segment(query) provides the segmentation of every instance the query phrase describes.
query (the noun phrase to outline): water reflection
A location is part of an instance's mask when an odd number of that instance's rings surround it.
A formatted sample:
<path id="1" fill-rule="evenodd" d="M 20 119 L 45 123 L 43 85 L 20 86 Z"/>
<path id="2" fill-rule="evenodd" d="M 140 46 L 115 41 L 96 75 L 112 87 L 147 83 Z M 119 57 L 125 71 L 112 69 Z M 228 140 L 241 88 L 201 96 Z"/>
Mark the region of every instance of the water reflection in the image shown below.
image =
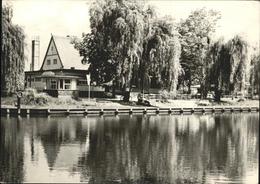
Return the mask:
<path id="1" fill-rule="evenodd" d="M 23 168 L 24 162 L 24 126 L 21 122 L 20 118 L 15 119 L 5 118 L 5 119 L 3 124 L 1 120 L 0 127 L 0 181 L 10 182 L 14 181 L 18 182 L 22 182 L 24 179 L 24 172 Z"/>
<path id="2" fill-rule="evenodd" d="M 71 182 L 108 183 L 211 183 L 221 182 L 257 183 L 258 177 L 259 127 L 259 114 L 246 114 L 197 115 L 169 116 L 124 116 L 91 118 L 93 117 L 83 117 L 28 118 L 17 119 L 13 118 L 1 118 L 0 137 L 0 181 L 37 182 Z"/>

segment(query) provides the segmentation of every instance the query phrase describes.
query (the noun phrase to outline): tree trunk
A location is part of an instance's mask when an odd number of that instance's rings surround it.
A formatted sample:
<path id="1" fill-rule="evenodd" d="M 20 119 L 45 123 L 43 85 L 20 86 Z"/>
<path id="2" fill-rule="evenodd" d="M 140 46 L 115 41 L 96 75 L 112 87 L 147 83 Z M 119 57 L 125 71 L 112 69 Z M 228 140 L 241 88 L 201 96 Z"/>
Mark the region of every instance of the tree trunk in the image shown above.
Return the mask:
<path id="1" fill-rule="evenodd" d="M 114 80 L 113 79 L 112 88 L 112 97 L 115 98 L 115 85 L 116 85 Z"/>
<path id="2" fill-rule="evenodd" d="M 124 88 L 123 101 L 125 102 L 129 102 L 130 98 L 131 86 L 131 82 L 129 81 L 125 84 Z"/>
<path id="3" fill-rule="evenodd" d="M 124 94 L 123 101 L 125 102 L 129 102 L 130 98 L 130 91 L 125 91 Z"/>
<path id="4" fill-rule="evenodd" d="M 188 80 L 188 94 L 191 94 L 191 80 Z"/>
<path id="5" fill-rule="evenodd" d="M 221 100 L 221 94 L 222 94 L 221 90 L 215 90 L 215 100 L 216 102 L 220 102 Z"/>
<path id="6" fill-rule="evenodd" d="M 208 92 L 208 88 L 205 83 L 207 82 L 204 81 L 202 82 L 201 83 L 201 99 L 206 99 L 207 97 Z"/>

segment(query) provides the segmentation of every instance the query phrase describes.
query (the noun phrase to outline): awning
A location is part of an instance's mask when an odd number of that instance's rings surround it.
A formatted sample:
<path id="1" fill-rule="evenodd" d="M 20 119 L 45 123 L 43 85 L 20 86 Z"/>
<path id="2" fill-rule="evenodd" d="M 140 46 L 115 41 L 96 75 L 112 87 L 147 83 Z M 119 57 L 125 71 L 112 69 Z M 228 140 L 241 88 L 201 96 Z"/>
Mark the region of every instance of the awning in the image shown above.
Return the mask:
<path id="1" fill-rule="evenodd" d="M 46 71 L 48 72 L 43 72 L 41 76 L 41 77 L 45 78 L 54 77 L 55 75 L 55 73 L 51 71 Z"/>
<path id="2" fill-rule="evenodd" d="M 51 71 L 46 71 L 48 72 L 43 72 L 41 76 L 43 78 L 52 78 L 67 79 L 80 79 L 83 78 L 79 76 L 65 75 L 55 74 L 55 73 Z"/>

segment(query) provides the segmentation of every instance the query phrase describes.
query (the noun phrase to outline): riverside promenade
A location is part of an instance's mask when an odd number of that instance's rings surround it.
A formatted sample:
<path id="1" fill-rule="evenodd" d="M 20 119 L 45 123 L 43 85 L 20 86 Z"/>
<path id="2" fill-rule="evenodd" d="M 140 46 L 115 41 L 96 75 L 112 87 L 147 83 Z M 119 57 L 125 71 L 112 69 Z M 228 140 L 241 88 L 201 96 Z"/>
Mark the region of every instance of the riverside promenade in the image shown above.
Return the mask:
<path id="1" fill-rule="evenodd" d="M 148 107 L 128 108 L 22 108 L 18 109 L 14 107 L 1 107 L 1 116 L 17 115 L 24 116 L 36 116 L 41 115 L 45 116 L 54 115 L 65 115 L 63 116 L 72 115 L 92 115 L 96 116 L 103 115 L 115 115 L 128 114 L 132 115 L 139 114 L 147 114 L 151 115 L 158 114 L 182 114 L 205 113 L 223 113 L 230 112 L 228 113 L 245 112 L 259 112 L 259 107 L 253 106 L 243 106 L 245 107 L 239 106 L 205 106 L 207 107 L 184 108 L 174 108 L 170 107 L 166 108 Z"/>
<path id="2" fill-rule="evenodd" d="M 18 116 L 16 115 L 25 116 L 35 116 L 42 115 L 40 116 L 59 115 L 63 116 L 72 115 L 93 115 L 95 116 L 104 115 L 139 114 L 182 114 L 205 113 L 223 113 L 230 112 L 228 113 L 243 112 L 259 112 L 259 100 L 244 100 L 244 101 L 225 99 L 220 103 L 211 102 L 208 100 L 200 100 L 196 99 L 186 100 L 168 100 L 168 102 L 162 102 L 158 100 L 150 100 L 151 106 L 138 105 L 135 101 L 131 101 L 127 103 L 123 102 L 119 100 L 111 99 L 81 99 L 80 101 L 76 101 L 71 99 L 51 99 L 48 104 L 42 105 L 29 105 L 21 104 L 20 108 L 15 107 L 16 98 L 9 98 L 11 99 L 4 98 L 1 104 L 1 116 Z"/>

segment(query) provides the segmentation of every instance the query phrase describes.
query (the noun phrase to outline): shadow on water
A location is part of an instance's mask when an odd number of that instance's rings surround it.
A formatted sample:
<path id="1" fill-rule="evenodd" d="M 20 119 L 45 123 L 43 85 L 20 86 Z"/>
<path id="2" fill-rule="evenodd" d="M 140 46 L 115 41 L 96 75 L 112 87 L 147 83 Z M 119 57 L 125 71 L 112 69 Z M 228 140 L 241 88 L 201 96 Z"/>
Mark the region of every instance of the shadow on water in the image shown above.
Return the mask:
<path id="1" fill-rule="evenodd" d="M 259 114 L 246 114 L 198 115 L 162 116 L 134 116 L 100 117 L 87 117 L 25 118 L 21 119 L 9 118 L 2 118 L 0 133 L 0 181 L 20 181 L 35 182 L 39 181 L 68 182 L 107 183 L 206 183 L 224 182 L 257 183 L 259 142 Z M 43 175 L 33 176 L 33 171 L 41 171 Z"/>
<path id="2" fill-rule="evenodd" d="M 23 142 L 24 134 L 24 130 L 23 125 L 21 122 L 21 118 L 5 118 L 5 122 L 3 123 L 1 118 L 0 127 L 0 181 L 9 182 L 22 182 L 24 179 L 24 172 L 23 168 L 24 160 L 24 140 Z"/>

